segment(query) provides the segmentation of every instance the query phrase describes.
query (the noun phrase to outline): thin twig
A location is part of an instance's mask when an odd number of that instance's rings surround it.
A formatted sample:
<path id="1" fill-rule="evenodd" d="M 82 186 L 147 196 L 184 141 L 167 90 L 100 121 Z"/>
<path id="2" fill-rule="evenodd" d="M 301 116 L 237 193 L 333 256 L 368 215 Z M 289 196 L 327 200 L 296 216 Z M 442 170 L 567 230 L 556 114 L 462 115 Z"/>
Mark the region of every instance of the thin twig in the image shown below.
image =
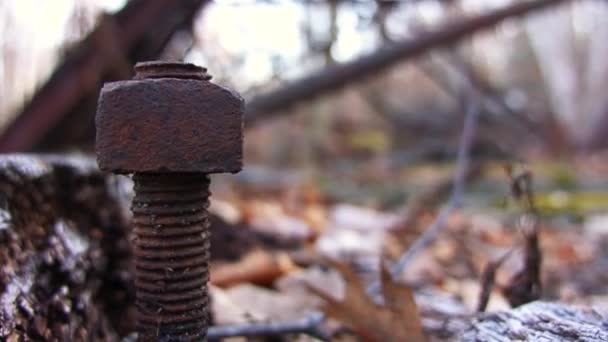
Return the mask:
<path id="1" fill-rule="evenodd" d="M 540 298 L 542 290 L 542 284 L 540 276 L 543 256 L 540 246 L 539 225 L 540 218 L 538 210 L 535 204 L 532 186 L 532 173 L 526 169 L 523 173 L 515 177 L 510 176 L 513 182 L 512 189 L 516 189 L 519 196 L 514 197 L 519 200 L 524 208 L 524 212 L 520 220 L 521 229 L 523 234 L 524 242 L 523 240 L 524 254 L 523 267 L 512 277 L 507 285 L 503 287 L 503 293 L 510 304 L 514 307 L 525 304 Z"/>
<path id="2" fill-rule="evenodd" d="M 471 69 L 470 65 L 457 54 L 453 51 L 446 51 L 442 53 L 432 54 L 430 59 L 432 64 L 420 64 L 420 69 L 437 85 L 448 95 L 454 97 L 457 101 L 461 93 L 456 89 L 452 89 L 445 80 L 444 82 L 437 73 L 433 71 L 433 67 L 439 68 L 440 74 L 450 74 L 455 76 L 458 87 L 473 89 L 480 107 L 488 114 L 485 118 L 485 124 L 496 133 L 491 137 L 496 138 L 495 134 L 503 131 L 508 132 L 525 130 L 527 135 L 538 141 L 542 140 L 542 135 L 538 129 L 538 123 L 533 121 L 528 117 L 520 112 L 513 109 L 503 100 L 491 91 L 485 81 L 478 78 Z M 488 141 L 502 152 L 514 151 L 517 146 L 516 142 L 504 139 L 492 139 Z M 509 131 L 509 127 L 505 128 L 507 117 L 516 119 L 508 122 L 513 122 L 516 126 Z M 484 133 L 492 135 L 491 131 Z M 496 130 L 497 127 L 502 130 Z"/>
<path id="3" fill-rule="evenodd" d="M 393 277 L 398 277 L 413 258 L 419 251 L 427 246 L 442 228 L 445 222 L 453 210 L 460 205 L 464 191 L 466 176 L 470 160 L 470 152 L 475 135 L 478 120 L 480 113 L 480 109 L 476 102 L 474 101 L 469 104 L 469 109 L 465 118 L 464 127 L 459 146 L 456 173 L 454 179 L 454 186 L 452 194 L 447 205 L 443 208 L 438 216 L 435 220 L 410 247 L 400 258 L 396 264 L 391 267 L 391 273 Z"/>
<path id="4" fill-rule="evenodd" d="M 495 286 L 495 279 L 497 271 L 508 257 L 513 253 L 513 249 L 511 249 L 504 254 L 498 259 L 488 263 L 485 267 L 480 278 L 481 291 L 480 292 L 476 312 L 483 312 L 486 310 L 489 299 L 492 292 Z"/>
<path id="5" fill-rule="evenodd" d="M 447 204 L 432 223 L 398 260 L 395 264 L 390 267 L 390 271 L 391 275 L 394 279 L 398 278 L 406 267 L 420 250 L 424 249 L 435 237 L 441 230 L 452 211 L 460 205 L 464 191 L 466 180 L 467 171 L 469 167 L 470 159 L 470 151 L 472 146 L 481 112 L 479 102 L 473 89 L 470 88 L 468 106 L 464 122 L 463 132 L 459 143 L 456 172 L 454 178 L 454 186 L 449 200 Z M 370 294 L 375 295 L 380 289 L 380 283 L 377 281 L 370 286 L 369 290 Z"/>
<path id="6" fill-rule="evenodd" d="M 307 317 L 296 321 L 286 322 L 270 322 L 246 324 L 219 326 L 210 327 L 207 334 L 208 340 L 218 340 L 223 338 L 236 337 L 271 336 L 286 334 L 306 334 L 325 341 L 329 338 L 325 333 L 321 331 L 320 326 L 325 317 L 322 313 L 313 313 Z"/>
<path id="7" fill-rule="evenodd" d="M 329 340 L 330 336 L 320 328 L 325 318 L 324 314 L 318 312 L 309 315 L 309 316 L 299 320 L 286 322 L 263 322 L 258 323 L 216 326 L 209 327 L 207 334 L 208 340 L 220 340 L 225 338 L 236 337 L 274 336 L 286 334 L 306 334 L 323 341 Z M 122 342 L 133 342 L 137 341 L 137 333 L 133 333 L 123 338 Z"/>

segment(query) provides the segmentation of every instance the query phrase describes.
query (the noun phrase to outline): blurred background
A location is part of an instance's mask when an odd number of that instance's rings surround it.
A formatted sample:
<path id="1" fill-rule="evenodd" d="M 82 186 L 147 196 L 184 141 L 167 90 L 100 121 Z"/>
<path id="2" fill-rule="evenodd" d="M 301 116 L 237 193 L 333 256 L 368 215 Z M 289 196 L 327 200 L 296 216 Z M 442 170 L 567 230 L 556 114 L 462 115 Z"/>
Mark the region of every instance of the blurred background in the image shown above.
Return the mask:
<path id="1" fill-rule="evenodd" d="M 237 175 L 214 175 L 212 213 L 223 220 L 222 231 L 213 257 L 221 259 L 223 251 L 245 253 L 228 227 L 242 233 L 244 227 L 289 240 L 325 256 L 356 262 L 361 269 L 378 269 L 379 259 L 397 260 L 429 226 L 446 226 L 427 249 L 421 248 L 405 278 L 418 289 L 429 286 L 457 295 L 469 310 L 474 310 L 484 267 L 517 249 L 518 260 L 508 263 L 498 281 L 504 283 L 521 267 L 523 217 L 540 214 L 543 257 L 543 298 L 606 306 L 608 251 L 608 96 L 608 2 L 599 0 L 204 0 L 0 0 L 0 153 L 43 152 L 94 155 L 94 119 L 100 87 L 105 82 L 131 78 L 135 62 L 160 59 L 190 62 L 207 67 L 215 82 L 238 90 L 246 100 L 245 131 L 245 169 Z M 315 263 L 290 253 L 288 271 L 281 269 L 263 279 L 231 279 L 235 271 L 213 271 L 212 282 L 218 286 L 255 283 L 264 285 L 236 302 L 243 306 L 268 288 L 291 304 L 294 295 L 284 293 L 280 280 L 316 269 Z M 285 318 L 272 302 L 265 308 L 270 319 Z M 506 299 L 494 298 L 488 310 L 509 308 Z M 292 314 L 312 300 L 308 298 L 283 310 Z M 526 206 L 517 205 L 523 192 L 531 192 Z M 385 235 L 397 236 L 393 250 Z M 445 204 L 455 210 L 441 215 Z M 265 241 L 260 249 L 273 250 Z M 265 269 L 247 264 L 242 268 Z"/>
<path id="2" fill-rule="evenodd" d="M 482 113 L 472 147 L 474 156 L 488 159 L 529 161 L 543 160 L 541 169 L 550 169 L 550 175 L 565 184 L 589 183 L 589 187 L 600 187 L 603 149 L 608 141 L 608 100 L 602 93 L 608 81 L 608 27 L 602 23 L 608 11 L 605 1 L 552 1 L 524 10 L 515 7 L 534 2 L 497 0 L 436 1 L 432 0 L 388 1 L 261 1 L 178 1 L 45 1 L 23 0 L 0 3 L 0 127 L 0 152 L 48 151 L 93 152 L 95 110 L 98 92 L 103 82 L 131 78 L 134 62 L 154 59 L 181 60 L 206 66 L 217 82 L 240 91 L 248 102 L 246 153 L 247 175 L 258 181 L 320 180 L 337 197 L 383 204 L 402 200 L 401 189 L 385 183 L 388 176 L 394 182 L 412 180 L 405 166 L 454 160 L 467 106 L 474 102 Z M 362 184 L 371 183 L 372 193 L 359 194 Z M 455 36 L 437 40 L 435 36 L 457 31 Z M 402 52 L 391 55 L 391 49 Z"/>

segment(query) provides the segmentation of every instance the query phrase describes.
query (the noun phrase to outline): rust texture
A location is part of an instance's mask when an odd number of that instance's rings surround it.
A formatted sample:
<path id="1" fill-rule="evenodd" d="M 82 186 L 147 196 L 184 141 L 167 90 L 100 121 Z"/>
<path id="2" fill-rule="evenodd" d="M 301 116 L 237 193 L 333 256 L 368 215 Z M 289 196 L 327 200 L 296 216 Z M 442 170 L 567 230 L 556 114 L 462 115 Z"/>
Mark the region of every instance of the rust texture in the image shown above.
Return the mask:
<path id="1" fill-rule="evenodd" d="M 135 67 L 136 74 L 133 79 L 165 78 L 196 79 L 208 81 L 212 79 L 211 75 L 207 74 L 206 69 L 192 64 L 174 62 L 152 61 L 144 62 L 138 63 Z"/>
<path id="2" fill-rule="evenodd" d="M 97 134 L 96 146 L 99 165 L 102 170 L 120 173 L 149 172 L 238 172 L 242 165 L 242 115 L 245 104 L 238 95 L 228 89 L 204 80 L 210 78 L 204 69 L 190 64 L 181 64 L 182 68 L 177 67 L 178 63 L 156 64 L 147 63 L 136 66 L 136 79 L 109 83 L 104 86 L 101 92 L 96 120 Z"/>
<path id="3" fill-rule="evenodd" d="M 208 208 L 209 202 L 209 173 L 224 172 L 237 172 L 242 168 L 243 121 L 244 103 L 238 94 L 210 82 L 206 69 L 191 64 L 171 62 L 146 62 L 135 65 L 135 80 L 106 83 L 101 92 L 96 120 L 97 129 L 96 146 L 98 164 L 102 170 L 118 173 L 133 173 L 135 196 L 132 203 L 133 221 L 132 247 L 135 261 L 135 280 L 138 341 L 204 341 L 208 325 L 209 304 L 207 289 L 210 245 Z"/>
<path id="4" fill-rule="evenodd" d="M 203 340 L 208 322 L 208 297 L 206 285 L 208 280 L 209 246 L 209 223 L 207 210 L 209 193 L 209 180 L 206 175 L 197 173 L 181 174 L 161 174 L 139 173 L 134 175 L 135 187 L 135 196 L 132 204 L 134 233 L 132 241 L 135 260 L 135 279 L 137 316 L 137 327 L 140 341 L 164 340 Z"/>

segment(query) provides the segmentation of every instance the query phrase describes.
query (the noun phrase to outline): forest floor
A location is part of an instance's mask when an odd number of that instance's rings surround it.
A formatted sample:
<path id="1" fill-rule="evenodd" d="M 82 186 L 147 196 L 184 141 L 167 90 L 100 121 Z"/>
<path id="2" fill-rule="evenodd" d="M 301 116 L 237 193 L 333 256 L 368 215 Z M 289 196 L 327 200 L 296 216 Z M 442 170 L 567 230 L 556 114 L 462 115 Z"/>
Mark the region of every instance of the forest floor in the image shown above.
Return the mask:
<path id="1" fill-rule="evenodd" d="M 229 221 L 242 223 L 254 231 L 271 235 L 298 247 L 277 251 L 275 246 L 261 245 L 243 256 L 237 262 L 216 260 L 212 274 L 215 295 L 226 300 L 214 305 L 218 324 L 303 317 L 320 309 L 318 296 L 310 296 L 310 286 L 315 284 L 338 298 L 343 297 L 355 280 L 344 281 L 331 265 L 337 262 L 348 267 L 360 276 L 366 289 L 378 279 L 381 267 L 389 268 L 437 218 L 450 193 L 453 164 L 435 163 L 407 168 L 396 173 L 371 174 L 364 171 L 346 176 L 327 173 L 320 177 L 259 169 L 254 177 L 243 177 L 229 188 L 218 186 L 212 211 Z M 544 161 L 529 165 L 506 166 L 503 162 L 486 162 L 471 178 L 461 206 L 448 215 L 443 228 L 433 238 L 428 247 L 420 249 L 394 281 L 407 284 L 414 289 L 425 321 L 426 311 L 447 310 L 438 315 L 470 314 L 480 310 L 480 302 L 486 302 L 485 312 L 499 312 L 536 299 L 601 308 L 608 307 L 608 234 L 608 195 L 601 162 L 587 160 L 585 169 L 580 171 L 568 164 Z M 537 293 L 531 288 L 518 294 L 521 276 L 534 271 L 535 262 L 539 268 Z M 533 214 L 523 198 L 513 192 L 529 191 L 535 208 Z M 537 260 L 530 261 L 531 236 L 538 241 Z M 516 184 L 523 172 L 529 175 L 529 184 Z M 530 220 L 534 220 L 535 233 L 530 235 Z M 428 302 L 443 302 L 440 310 Z M 330 312 L 339 318 L 346 313 Z M 271 182 L 264 182 L 264 171 Z M 369 315 L 373 315 L 374 307 L 369 306 Z M 235 307 L 241 315 L 233 316 Z M 254 302 L 245 298 L 260 298 Z M 357 309 L 340 307 L 345 311 Z"/>
<path id="2" fill-rule="evenodd" d="M 451 166 L 431 165 L 413 167 L 399 173 L 350 178 L 335 176 L 316 177 L 289 172 L 254 168 L 231 180 L 223 176 L 213 178 L 211 264 L 212 328 L 210 337 L 266 333 L 268 341 L 314 340 L 417 341 L 424 335 L 433 340 L 499 340 L 552 338 L 590 341 L 608 339 L 605 311 L 608 304 L 608 222 L 600 185 L 602 169 L 587 168 L 584 175 L 561 164 L 549 167 L 524 166 L 505 167 L 503 163 L 489 163 L 471 172 L 467 193 L 460 206 L 446 215 L 442 227 L 424 248 L 417 249 L 401 273 L 394 270 L 395 261 L 434 223 L 451 191 Z M 29 339 L 118 340 L 134 331 L 129 245 L 131 182 L 127 177 L 99 174 L 92 159 L 77 157 L 6 156 L 0 160 L 0 189 L 3 195 L 0 260 L 2 267 L 0 274 L 0 337 L 9 340 Z M 376 179 L 391 179 L 392 188 L 375 186 Z"/>

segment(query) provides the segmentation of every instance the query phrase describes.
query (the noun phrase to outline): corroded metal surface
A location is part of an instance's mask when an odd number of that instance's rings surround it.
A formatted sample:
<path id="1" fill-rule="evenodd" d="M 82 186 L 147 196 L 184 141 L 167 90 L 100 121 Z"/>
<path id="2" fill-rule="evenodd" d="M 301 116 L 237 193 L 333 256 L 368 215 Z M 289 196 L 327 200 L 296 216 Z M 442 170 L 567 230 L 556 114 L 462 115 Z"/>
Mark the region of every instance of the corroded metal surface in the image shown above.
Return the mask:
<path id="1" fill-rule="evenodd" d="M 103 170 L 119 173 L 134 173 L 133 228 L 132 246 L 135 259 L 135 279 L 138 341 L 205 341 L 208 323 L 208 296 L 207 292 L 209 253 L 209 222 L 207 208 L 209 204 L 209 172 L 237 172 L 242 168 L 243 119 L 244 103 L 238 94 L 209 82 L 211 78 L 203 68 L 190 64 L 171 62 L 145 62 L 135 66 L 136 75 L 134 80 L 106 84 L 102 90 L 96 120 L 97 130 L 96 147 L 99 167 Z"/>
<path id="2" fill-rule="evenodd" d="M 99 166 L 102 170 L 120 173 L 147 172 L 201 172 L 205 173 L 228 172 L 238 172 L 242 166 L 242 119 L 244 103 L 240 96 L 232 91 L 210 82 L 205 69 L 188 64 L 154 62 L 136 65 L 136 80 L 114 82 L 104 85 L 100 97 L 96 122 L 97 131 L 96 146 Z"/>
<path id="3" fill-rule="evenodd" d="M 133 79 L 160 78 L 173 78 L 194 79 L 198 79 L 207 81 L 211 80 L 212 76 L 206 73 L 207 69 L 193 64 L 186 63 L 155 61 L 151 61 L 145 62 L 138 63 L 135 67 L 136 74 Z"/>
<path id="4" fill-rule="evenodd" d="M 134 236 L 132 241 L 135 258 L 135 277 L 137 317 L 140 340 L 203 340 L 208 320 L 208 297 L 206 285 L 208 279 L 209 247 L 208 192 L 209 180 L 207 176 L 199 173 L 179 174 L 161 174 L 139 173 L 134 175 L 135 191 L 132 208 L 134 216 Z"/>

